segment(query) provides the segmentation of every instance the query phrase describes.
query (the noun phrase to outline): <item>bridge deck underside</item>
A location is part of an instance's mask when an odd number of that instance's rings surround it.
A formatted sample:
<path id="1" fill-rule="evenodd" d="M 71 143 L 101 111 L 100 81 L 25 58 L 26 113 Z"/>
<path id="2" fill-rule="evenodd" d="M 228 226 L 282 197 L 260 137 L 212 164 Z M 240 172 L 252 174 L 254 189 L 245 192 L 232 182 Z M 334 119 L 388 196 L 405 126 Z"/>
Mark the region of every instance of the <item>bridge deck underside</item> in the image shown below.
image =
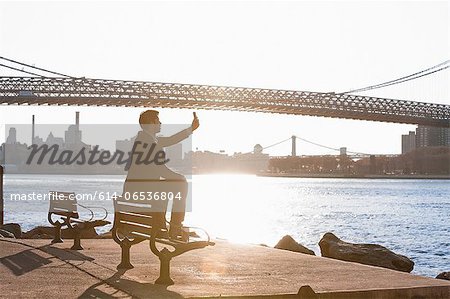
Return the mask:
<path id="1" fill-rule="evenodd" d="M 450 105 L 437 104 L 389 99 L 343 94 L 280 90 L 212 86 L 145 82 L 101 80 L 87 79 L 23 77 L 0 77 L 0 103 L 5 104 L 28 105 L 57 105 L 139 107 L 202 109 L 259 112 L 317 116 L 351 119 L 424 125 L 446 127 L 450 127 Z"/>

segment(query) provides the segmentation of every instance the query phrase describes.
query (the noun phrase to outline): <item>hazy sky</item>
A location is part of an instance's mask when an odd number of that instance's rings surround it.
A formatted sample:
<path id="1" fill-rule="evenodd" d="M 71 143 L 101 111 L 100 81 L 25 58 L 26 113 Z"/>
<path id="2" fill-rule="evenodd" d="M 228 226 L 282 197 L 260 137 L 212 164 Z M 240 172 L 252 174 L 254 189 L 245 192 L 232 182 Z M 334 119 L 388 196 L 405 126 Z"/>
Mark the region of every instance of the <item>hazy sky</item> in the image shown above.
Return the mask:
<path id="1" fill-rule="evenodd" d="M 118 79 L 287 89 L 313 91 L 343 91 L 382 82 L 413 73 L 449 59 L 449 5 L 447 1 L 381 2 L 133 2 L 86 2 L 12 2 L 0 2 L 0 55 L 75 76 Z M 194 146 L 202 150 L 250 151 L 256 143 L 266 146 L 295 135 L 333 147 L 347 146 L 350 150 L 371 153 L 400 153 L 401 133 L 412 130 L 415 126 L 328 118 L 239 112 L 197 111 L 202 125 L 193 137 Z M 33 107 L 0 106 L 0 124 L 29 123 L 34 112 L 38 123 L 73 123 L 75 111 L 81 111 L 81 123 L 136 123 L 140 108 Z M 448 70 L 429 77 L 390 88 L 373 91 L 371 95 L 393 98 L 450 104 Z M 161 109 L 161 121 L 168 123 L 190 123 L 192 115 L 190 110 Z M 301 142 L 297 146 L 299 154 L 333 153 Z M 291 146 L 287 143 L 274 148 L 268 153 L 280 155 L 288 154 Z M 14 75 L 18 74 L 0 67 L 0 75 Z"/>

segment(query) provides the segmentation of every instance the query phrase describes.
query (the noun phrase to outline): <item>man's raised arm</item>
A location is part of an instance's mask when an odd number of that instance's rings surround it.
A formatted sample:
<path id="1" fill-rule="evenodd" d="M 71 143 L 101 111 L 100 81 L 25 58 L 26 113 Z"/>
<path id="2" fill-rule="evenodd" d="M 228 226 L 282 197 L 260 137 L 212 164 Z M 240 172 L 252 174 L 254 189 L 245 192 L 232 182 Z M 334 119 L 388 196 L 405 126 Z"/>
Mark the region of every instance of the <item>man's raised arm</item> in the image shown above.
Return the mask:
<path id="1" fill-rule="evenodd" d="M 168 137 L 159 137 L 158 140 L 158 145 L 162 147 L 167 147 L 176 144 L 189 137 L 190 134 L 199 127 L 200 124 L 195 112 L 194 113 L 194 119 L 193 119 L 191 127 L 188 128 Z"/>

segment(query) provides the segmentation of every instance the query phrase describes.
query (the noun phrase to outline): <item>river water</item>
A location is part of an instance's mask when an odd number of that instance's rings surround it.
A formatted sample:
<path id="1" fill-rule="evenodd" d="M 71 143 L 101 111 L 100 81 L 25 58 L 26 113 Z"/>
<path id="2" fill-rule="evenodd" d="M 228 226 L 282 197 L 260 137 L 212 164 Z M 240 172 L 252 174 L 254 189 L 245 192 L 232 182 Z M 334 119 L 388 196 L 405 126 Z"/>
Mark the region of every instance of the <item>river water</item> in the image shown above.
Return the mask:
<path id="1" fill-rule="evenodd" d="M 192 177 L 192 211 L 187 214 L 186 224 L 203 227 L 214 237 L 227 239 L 235 242 L 274 245 L 284 235 L 288 234 L 294 237 L 298 242 L 320 254 L 318 243 L 325 232 L 332 232 L 345 241 L 361 243 L 374 243 L 382 245 L 396 252 L 407 256 L 415 262 L 414 273 L 433 277 L 441 272 L 450 270 L 450 180 L 418 180 L 287 178 L 260 177 L 249 175 L 197 175 Z M 11 194 L 44 194 L 50 191 L 73 191 L 80 194 L 92 194 L 97 191 L 97 197 L 102 191 L 105 198 L 113 192 L 121 192 L 124 176 L 14 175 L 5 175 L 4 188 L 5 212 L 5 222 L 19 222 L 24 230 L 28 230 L 38 225 L 47 225 L 48 202 L 40 200 L 11 200 Z M 113 219 L 112 202 L 107 200 L 101 201 L 97 200 L 94 205 L 102 205 L 110 211 L 109 220 Z M 104 232 L 111 227 L 103 227 Z"/>

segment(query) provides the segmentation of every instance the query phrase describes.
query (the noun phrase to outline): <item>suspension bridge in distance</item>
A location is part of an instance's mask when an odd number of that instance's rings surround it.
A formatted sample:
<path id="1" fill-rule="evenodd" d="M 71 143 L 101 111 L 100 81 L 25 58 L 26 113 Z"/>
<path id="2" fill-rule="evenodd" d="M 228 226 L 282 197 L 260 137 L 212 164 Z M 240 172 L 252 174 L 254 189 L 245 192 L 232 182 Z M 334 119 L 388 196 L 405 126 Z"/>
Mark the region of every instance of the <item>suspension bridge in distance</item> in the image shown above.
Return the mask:
<path id="1" fill-rule="evenodd" d="M 261 151 L 289 142 L 291 143 L 291 150 L 290 157 L 297 157 L 297 141 L 300 141 L 314 145 L 314 146 L 322 148 L 333 151 L 337 154 L 341 156 L 343 155 L 352 158 L 361 158 L 365 157 L 376 156 L 377 155 L 365 153 L 352 151 L 349 150 L 345 147 L 336 148 L 314 142 L 298 136 L 293 135 L 286 139 L 282 140 L 270 145 L 263 147 L 261 145 Z M 270 156 L 273 158 L 284 158 L 289 156 Z M 389 155 L 382 155 L 385 156 L 391 156 Z"/>
<path id="2" fill-rule="evenodd" d="M 146 82 L 65 77 L 43 77 L 1 76 L 0 81 L 0 104 L 15 105 L 58 105 L 91 106 L 176 108 L 256 112 L 314 116 L 395 123 L 422 125 L 427 126 L 450 127 L 450 105 L 382 98 L 344 93 L 332 93 L 253 88 Z"/>

